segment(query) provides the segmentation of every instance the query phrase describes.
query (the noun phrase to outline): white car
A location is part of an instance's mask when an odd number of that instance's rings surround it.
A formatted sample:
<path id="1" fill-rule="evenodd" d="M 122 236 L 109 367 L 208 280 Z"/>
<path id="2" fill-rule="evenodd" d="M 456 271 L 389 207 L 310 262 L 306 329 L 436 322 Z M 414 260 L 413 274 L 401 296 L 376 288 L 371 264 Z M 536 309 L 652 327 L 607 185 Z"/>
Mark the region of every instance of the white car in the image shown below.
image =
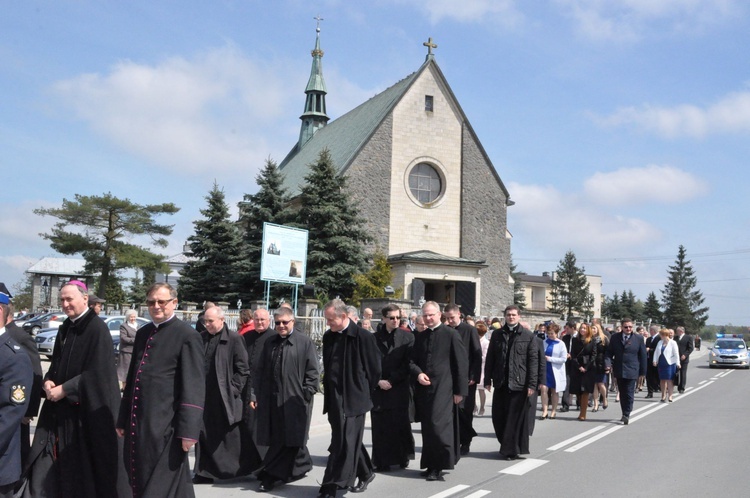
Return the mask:
<path id="1" fill-rule="evenodd" d="M 710 368 L 725 366 L 734 366 L 746 369 L 750 369 L 750 359 L 747 347 L 742 334 L 717 334 L 717 338 L 715 343 L 709 351 L 708 360 Z"/>

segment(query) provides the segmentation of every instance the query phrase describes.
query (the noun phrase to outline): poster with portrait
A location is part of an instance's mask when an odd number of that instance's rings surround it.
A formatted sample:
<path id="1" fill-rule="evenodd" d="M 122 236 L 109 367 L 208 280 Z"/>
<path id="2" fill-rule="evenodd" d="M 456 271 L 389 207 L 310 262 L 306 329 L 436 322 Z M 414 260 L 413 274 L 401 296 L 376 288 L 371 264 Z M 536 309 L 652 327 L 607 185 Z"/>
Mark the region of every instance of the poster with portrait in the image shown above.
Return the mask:
<path id="1" fill-rule="evenodd" d="M 263 236 L 261 270 L 261 280 L 297 284 L 305 284 L 308 236 L 307 230 L 268 223 L 263 224 Z"/>

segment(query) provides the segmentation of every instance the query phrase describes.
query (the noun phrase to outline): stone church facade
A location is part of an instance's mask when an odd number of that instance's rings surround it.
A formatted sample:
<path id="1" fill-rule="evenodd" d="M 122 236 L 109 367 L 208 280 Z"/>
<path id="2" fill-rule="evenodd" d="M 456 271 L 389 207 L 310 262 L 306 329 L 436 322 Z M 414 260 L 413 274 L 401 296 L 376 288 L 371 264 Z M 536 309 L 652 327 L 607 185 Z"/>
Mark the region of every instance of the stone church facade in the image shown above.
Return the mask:
<path id="1" fill-rule="evenodd" d="M 350 195 L 359 208 L 374 241 L 371 250 L 378 249 L 386 254 L 394 272 L 394 288 L 404 288 L 404 298 L 413 302 L 415 307 L 425 300 L 433 300 L 442 304 L 457 303 L 466 314 L 498 315 L 506 305 L 513 303 L 513 286 L 510 277 L 510 236 L 507 230 L 507 207 L 513 204 L 507 191 L 436 62 L 430 47 L 427 58 L 417 71 L 330 123 L 325 111 L 326 89 L 322 74 L 320 39 L 318 30 L 311 74 L 306 91 L 307 97 L 299 141 L 279 166 L 289 193 L 297 195 L 310 165 L 324 148 L 328 149 L 339 174 L 346 175 Z"/>

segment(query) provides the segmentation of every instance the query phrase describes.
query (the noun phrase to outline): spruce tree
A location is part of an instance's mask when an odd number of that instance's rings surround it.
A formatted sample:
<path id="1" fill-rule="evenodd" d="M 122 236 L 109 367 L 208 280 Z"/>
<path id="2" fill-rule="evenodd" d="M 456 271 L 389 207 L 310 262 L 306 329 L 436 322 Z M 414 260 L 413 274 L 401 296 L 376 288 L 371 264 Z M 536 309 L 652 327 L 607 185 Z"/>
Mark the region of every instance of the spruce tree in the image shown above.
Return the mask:
<path id="1" fill-rule="evenodd" d="M 238 288 L 235 277 L 238 262 L 242 257 L 242 239 L 237 225 L 231 221 L 223 190 L 215 182 L 212 189 L 205 198 L 208 204 L 207 208 L 200 211 L 205 218 L 194 221 L 195 233 L 189 237 L 188 242 L 195 260 L 187 263 L 183 269 L 179 287 L 180 300 L 202 302 L 206 300 L 215 301 L 225 301 L 234 304 L 239 295 Z"/>
<path id="2" fill-rule="evenodd" d="M 551 308 L 553 312 L 560 313 L 567 319 L 572 318 L 576 312 L 580 314 L 585 313 L 587 300 L 590 293 L 589 286 L 583 267 L 579 268 L 576 264 L 576 257 L 572 251 L 568 251 L 560 262 L 551 283 Z"/>
<path id="3" fill-rule="evenodd" d="M 239 223 L 243 241 L 243 256 L 237 268 L 237 279 L 239 286 L 240 298 L 246 302 L 263 298 L 265 290 L 265 282 L 260 280 L 262 250 L 263 228 L 264 222 L 280 225 L 292 225 L 293 215 L 289 208 L 290 198 L 283 186 L 283 177 L 274 161 L 269 158 L 256 178 L 256 182 L 259 187 L 257 193 L 251 195 L 246 194 L 240 205 L 240 214 Z"/>
<path id="4" fill-rule="evenodd" d="M 668 327 L 684 326 L 688 333 L 698 334 L 707 321 L 709 308 L 702 306 L 704 299 L 701 292 L 696 289 L 697 279 L 691 264 L 686 258 L 686 249 L 680 244 L 676 262 L 668 268 L 668 280 L 662 292 L 663 314 L 663 321 Z"/>
<path id="5" fill-rule="evenodd" d="M 650 292 L 644 305 L 644 311 L 645 319 L 658 324 L 662 323 L 662 314 L 659 302 L 654 292 Z"/>
<path id="6" fill-rule="evenodd" d="M 307 273 L 307 283 L 315 286 L 318 294 L 323 293 L 330 297 L 339 296 L 346 301 L 353 295 L 355 286 L 354 275 L 367 270 L 367 257 L 364 248 L 370 239 L 364 228 L 363 221 L 347 193 L 346 178 L 336 173 L 328 150 L 324 149 L 319 155 L 318 160 L 310 166 L 310 172 L 306 177 L 305 185 L 301 188 L 300 207 L 297 219 L 300 226 L 309 230 Z"/>

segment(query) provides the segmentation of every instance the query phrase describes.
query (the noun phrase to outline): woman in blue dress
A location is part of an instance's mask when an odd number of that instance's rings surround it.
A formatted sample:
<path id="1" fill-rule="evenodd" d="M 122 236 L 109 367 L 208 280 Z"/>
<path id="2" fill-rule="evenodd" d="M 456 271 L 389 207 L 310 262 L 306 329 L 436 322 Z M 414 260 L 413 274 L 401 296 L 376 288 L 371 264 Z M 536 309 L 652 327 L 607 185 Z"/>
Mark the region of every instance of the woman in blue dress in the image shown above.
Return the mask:
<path id="1" fill-rule="evenodd" d="M 653 365 L 657 367 L 660 381 L 661 395 L 661 402 L 666 402 L 668 397 L 669 402 L 673 401 L 672 394 L 674 385 L 673 380 L 677 369 L 681 368 L 680 361 L 679 350 L 676 342 L 670 338 L 670 331 L 667 329 L 661 329 L 659 333 L 661 339 L 656 345 L 654 349 L 654 354 Z"/>

